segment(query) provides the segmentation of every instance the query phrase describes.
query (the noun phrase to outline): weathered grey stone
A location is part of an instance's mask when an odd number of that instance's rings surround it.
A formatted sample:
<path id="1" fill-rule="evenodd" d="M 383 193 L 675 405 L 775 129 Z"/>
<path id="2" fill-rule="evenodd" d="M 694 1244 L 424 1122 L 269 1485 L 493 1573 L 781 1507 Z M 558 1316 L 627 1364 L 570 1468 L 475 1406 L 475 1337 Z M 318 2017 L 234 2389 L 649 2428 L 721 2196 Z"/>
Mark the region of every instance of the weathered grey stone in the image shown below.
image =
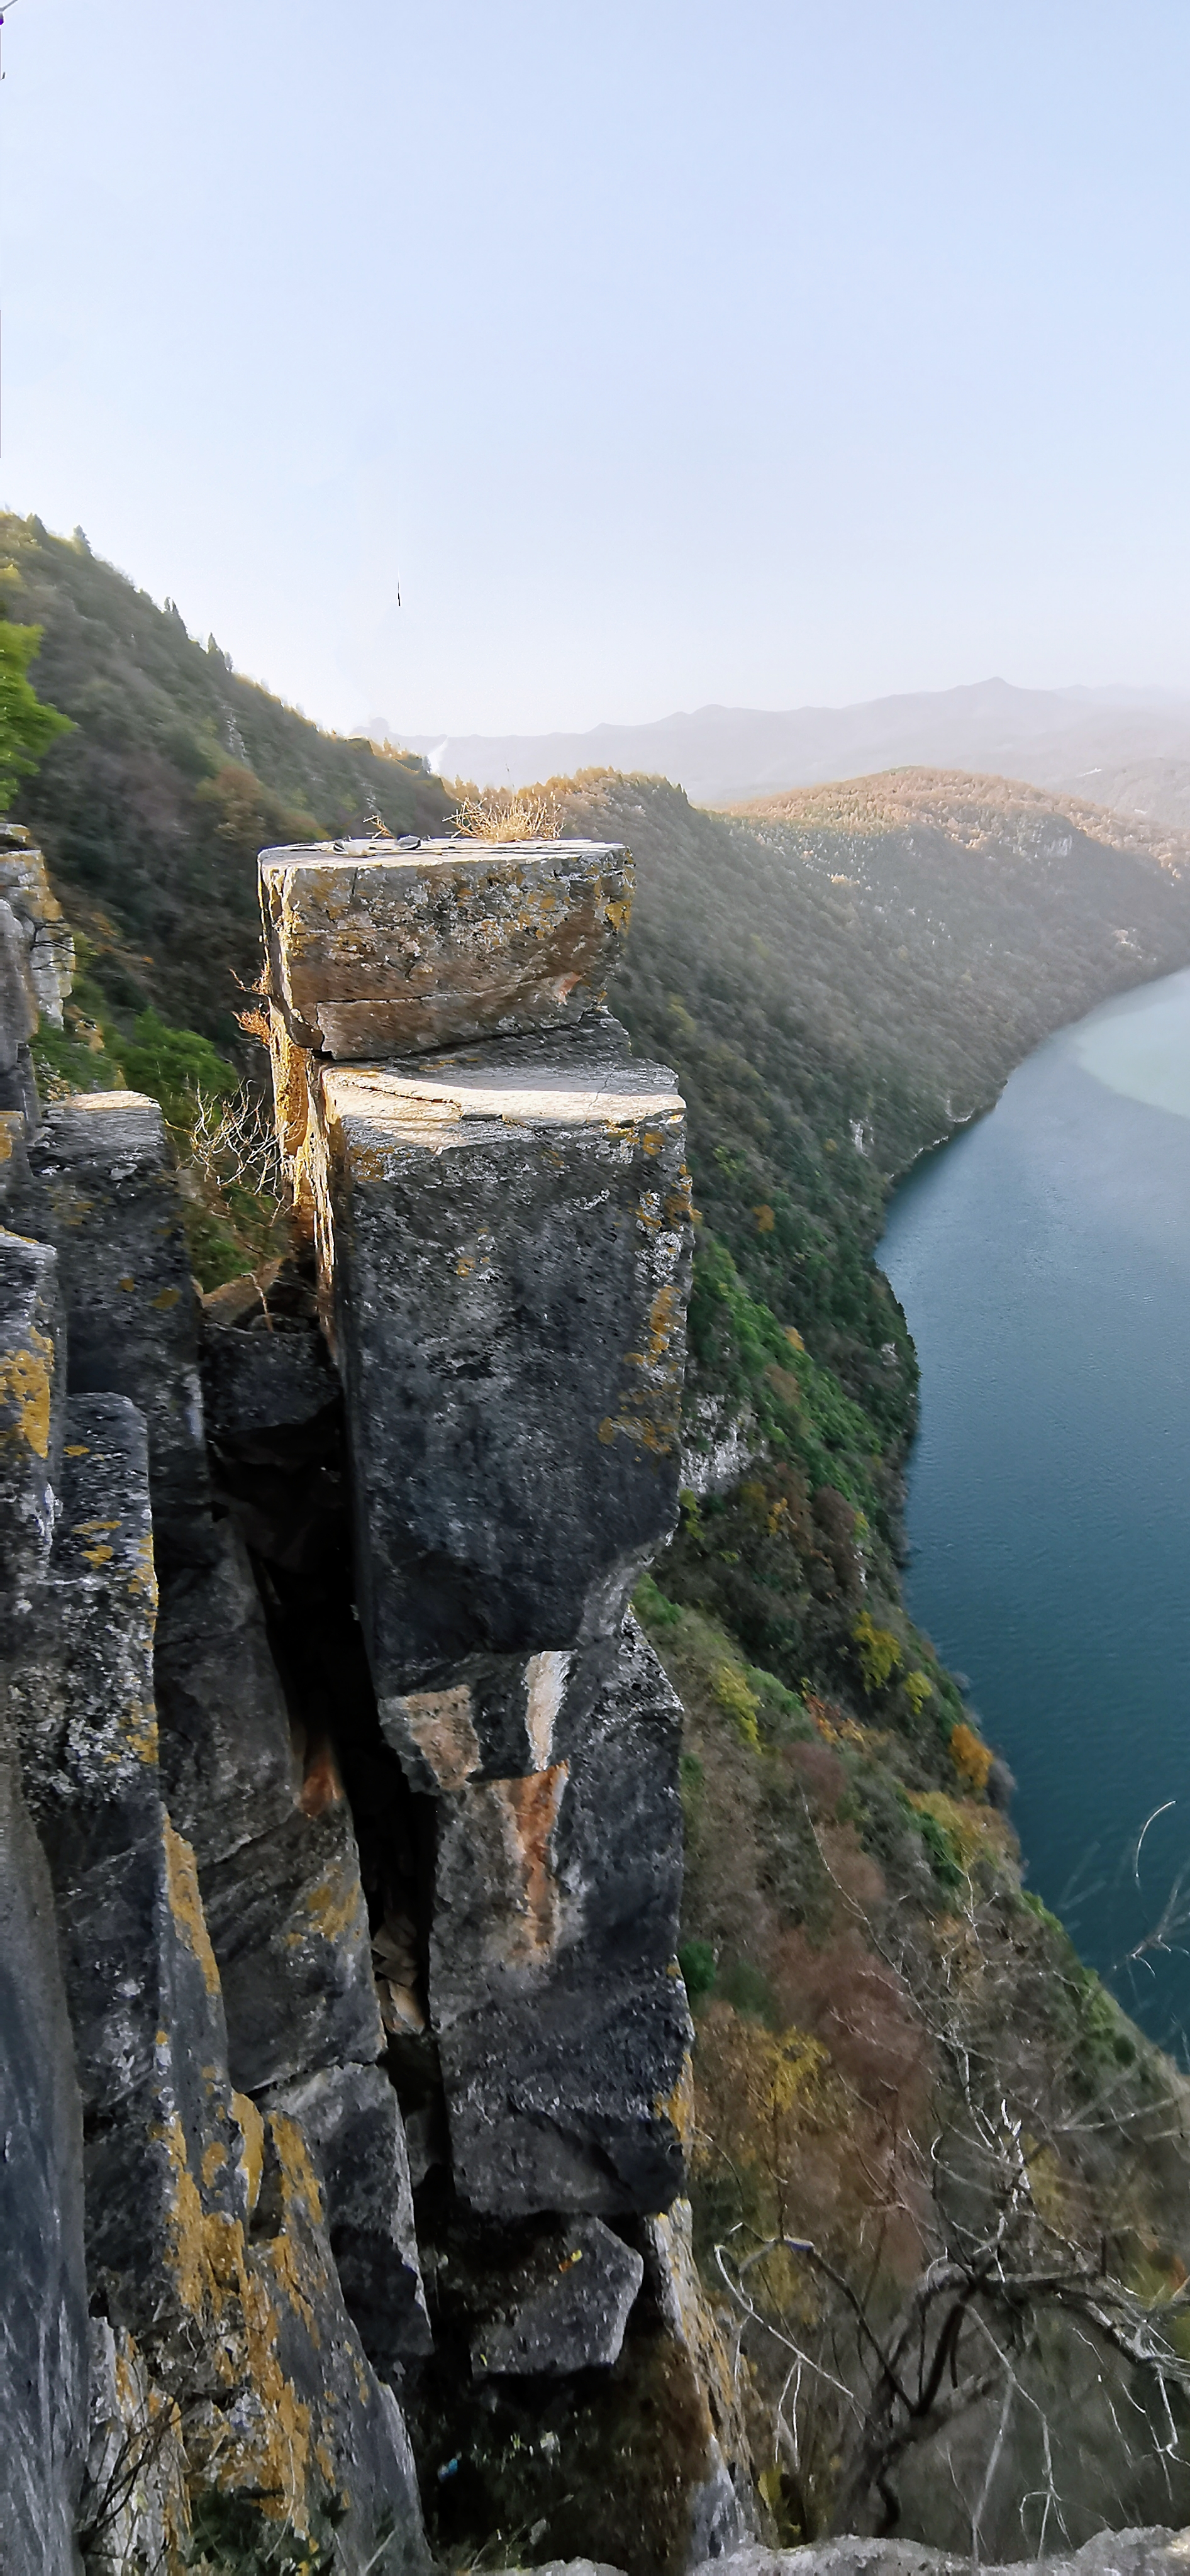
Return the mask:
<path id="1" fill-rule="evenodd" d="M 623 847 L 576 841 L 499 843 L 456 839 L 406 843 L 378 840 L 267 850 L 260 859 L 262 911 L 271 990 L 295 1042 L 341 1059 L 404 1055 L 458 1042 L 576 1021 L 600 1003 L 629 914 L 634 880 L 631 860 Z"/>
<path id="2" fill-rule="evenodd" d="M 598 2219 L 590 2218 L 542 2234 L 501 2285 L 499 2299 L 471 2337 L 472 2366 L 475 2377 L 544 2375 L 557 2376 L 592 2367 L 610 2367 L 619 2357 L 628 2317 L 644 2276 L 643 2260 Z"/>
<path id="3" fill-rule="evenodd" d="M 506 1779 L 546 1769 L 556 1760 L 568 1758 L 618 1649 L 611 1639 L 579 1653 L 548 1651 L 531 1656 L 473 1656 L 451 1666 L 437 1684 L 380 1702 L 380 1720 L 385 1739 L 398 1754 L 412 1787 L 434 1797 L 460 1788 L 469 1781 Z"/>
<path id="4" fill-rule="evenodd" d="M 783 2551 L 756 2544 L 703 2558 L 691 2576 L 972 2576 L 973 2560 L 910 2541 L 842 2537 Z M 1190 2566 L 1190 2532 L 1161 2528 L 1103 2531 L 1074 2551 L 989 2565 L 980 2559 L 981 2576 L 1185 2576 Z"/>
<path id="5" fill-rule="evenodd" d="M 74 2524 L 84 2460 L 87 2363 L 87 2290 L 84 2261 L 81 2115 L 47 1868 L 21 1801 L 17 1763 L 8 1742 L 6 1695 L 0 1686 L 0 2128 L 0 2246 L 4 2250 L 0 2314 L 0 2557 L 16 2576 L 75 2576 Z"/>
<path id="6" fill-rule="evenodd" d="M 28 950 L 12 908 L 0 898 L 0 1084 L 10 1084 L 21 1059 L 28 1061 L 28 1042 L 36 1029 L 36 996 L 28 969 Z M 21 1108 L 21 1100 L 11 1100 L 6 1089 L 0 1095 L 6 1108 Z"/>
<path id="7" fill-rule="evenodd" d="M 457 2188 L 473 2208 L 510 2216 L 550 2210 L 612 2214 L 663 2209 L 682 2187 L 690 2021 L 674 1957 L 681 1881 L 681 1826 L 677 1779 L 681 1709 L 650 1647 L 631 1618 L 587 1712 L 573 1756 L 523 1778 L 467 1783 L 441 1799 L 430 1958 L 431 2017 L 439 2042 Z"/>
<path id="8" fill-rule="evenodd" d="M 397 2099 L 385 2074 L 376 2066 L 338 2066 L 265 2093 L 261 2106 L 299 2122 L 322 2186 L 327 2230 L 346 2304 L 370 2358 L 387 2378 L 429 2350 L 432 2342 L 417 2247 L 408 2159 Z"/>
<path id="9" fill-rule="evenodd" d="M 49 1864 L 83 2111 L 87 2260 L 92 2291 L 102 2284 L 112 2319 L 138 2334 L 185 2331 L 189 2277 L 183 2243 L 196 2190 L 195 2216 L 229 2222 L 234 2210 L 235 2166 L 228 2099 L 213 2074 L 227 2059 L 218 1978 L 202 1921 L 192 1855 L 170 1825 L 160 1799 L 152 1686 L 152 1639 L 155 1602 L 144 1422 L 126 1398 L 74 1399 L 67 1411 L 60 1532 L 36 1605 L 27 1652 L 10 1680 L 29 1804 Z"/>
<path id="10" fill-rule="evenodd" d="M 132 2335 L 97 2317 L 90 2324 L 87 2481 L 83 2499 L 82 2528 L 92 2555 L 106 2571 L 167 2566 L 171 2535 L 187 2529 L 186 2460 L 177 2414 L 151 2373 Z"/>
<path id="11" fill-rule="evenodd" d="M 51 1247 L 0 1230 L 0 1614 L 5 1630 L 28 1609 L 29 1591 L 43 1576 L 53 1539 L 64 1386 L 64 1337 L 56 1257 Z"/>
<path id="12" fill-rule="evenodd" d="M 200 1335 L 200 1367 L 207 1435 L 214 1442 L 230 1438 L 241 1451 L 256 1433 L 308 1425 L 339 1400 L 339 1389 L 322 1336 L 313 1325 L 305 1330 L 250 1330 L 222 1323 L 206 1313 Z"/>
<path id="13" fill-rule="evenodd" d="M 269 1647 L 261 1603 L 242 1542 L 232 1522 L 211 1526 L 208 1561 L 183 1563 L 171 1569 L 163 1584 L 154 1655 L 162 1779 L 172 1818 L 194 1847 L 201 1872 L 293 1819 L 301 1784 L 283 1692 Z"/>
<path id="14" fill-rule="evenodd" d="M 376 2061 L 385 2045 L 371 1965 L 369 1927 L 349 1809 L 335 1775 L 323 1775 L 316 1813 L 296 1806 L 288 1820 L 203 1871 L 203 1901 L 225 1994 L 233 2083 L 247 2094 L 343 2063 Z"/>
<path id="15" fill-rule="evenodd" d="M 74 940 L 49 883 L 44 857 L 23 827 L 7 822 L 0 825 L 0 897 L 11 909 L 24 943 L 28 975 L 38 1013 L 56 1027 L 63 1026 L 63 1004 L 70 991 L 74 965 Z"/>
<path id="16" fill-rule="evenodd" d="M 156 1102 L 131 1092 L 73 1094 L 48 1106 L 43 1130 L 29 1151 L 32 1169 L 45 1190 L 48 1230 L 58 1251 L 69 1338 L 69 1382 L 72 1393 L 114 1392 L 127 1396 L 144 1414 L 148 1427 L 157 1550 L 183 1549 L 194 1514 L 204 1515 L 208 1491 L 189 1258 L 162 1115 Z"/>
<path id="17" fill-rule="evenodd" d="M 635 1579 L 676 1518 L 679 1416 L 691 1239 L 681 1103 L 668 1072 L 633 1060 L 617 1024 L 604 1021 L 556 1037 L 519 1039 L 416 1065 L 322 1070 L 318 1112 L 305 1149 L 344 1385 L 358 1548 L 358 1599 L 380 1699 L 409 1690 L 470 1654 L 561 1651 L 616 1629 Z"/>
<path id="18" fill-rule="evenodd" d="M 267 2120 L 230 2085 L 220 1977 L 203 1914 L 194 1856 L 161 1805 L 152 1691 L 153 1598 L 146 1425 L 124 1397 L 74 1398 L 65 1425 L 61 1529 L 7 1681 L 26 1756 L 30 1797 L 49 1863 L 82 2103 L 87 2285 L 133 2368 L 138 2356 L 166 2396 L 183 2401 L 189 2489 L 201 2494 L 205 2480 L 267 2498 L 300 2524 L 313 2506 L 341 2494 L 351 2501 L 338 2543 L 345 2569 L 423 2567 L 425 2555 L 409 2444 L 395 2403 L 370 2370 L 345 2307 L 322 2221 L 320 2189 L 299 2126 L 279 2114 Z M 358 1876 L 347 1884 L 349 1934 L 359 1905 Z M 330 1900 L 340 1894 L 333 1870 L 324 1872 Z M 334 1924 L 326 1918 L 319 1934 L 333 1948 Z"/>

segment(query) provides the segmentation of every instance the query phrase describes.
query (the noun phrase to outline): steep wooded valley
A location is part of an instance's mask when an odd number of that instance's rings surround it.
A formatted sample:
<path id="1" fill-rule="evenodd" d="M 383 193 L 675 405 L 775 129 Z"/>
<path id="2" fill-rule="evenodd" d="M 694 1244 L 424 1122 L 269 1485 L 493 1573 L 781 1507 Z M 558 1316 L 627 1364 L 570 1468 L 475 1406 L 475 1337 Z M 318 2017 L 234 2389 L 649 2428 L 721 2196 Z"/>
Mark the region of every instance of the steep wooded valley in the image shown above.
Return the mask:
<path id="1" fill-rule="evenodd" d="M 667 781 L 596 771 L 540 789 L 559 835 L 630 849 L 637 883 L 627 949 L 606 997 L 640 1058 L 674 1067 L 686 1104 L 695 1225 L 678 1530 L 635 1590 L 635 1615 L 681 1700 L 686 1871 L 679 1956 L 696 2028 L 689 2156 L 694 2256 L 714 2340 L 718 2441 L 749 2529 L 783 2547 L 846 2531 L 1011 2557 L 1116 2527 L 1190 2520 L 1190 2083 L 1136 2031 L 1023 1881 L 1006 1770 L 900 1597 L 902 1475 L 915 1424 L 916 1362 L 905 1318 L 873 1258 L 889 1188 L 917 1155 L 990 1107 L 1012 1067 L 1047 1033 L 1113 992 L 1190 963 L 1190 838 L 1004 780 L 918 770 L 802 791 L 727 815 L 700 810 Z M 5 614 L 42 628 L 34 685 L 71 722 L 14 800 L 76 939 L 77 971 L 61 1029 L 44 1024 L 32 1049 L 44 1101 L 123 1087 L 161 1101 L 179 1174 L 193 1270 L 208 1301 L 253 1272 L 301 1302 L 279 1171 L 253 1104 L 267 1093 L 256 860 L 262 845 L 447 832 L 464 795 L 409 757 L 319 733 L 85 548 L 5 518 Z M 445 2565 L 526 2565 L 586 2554 L 642 2576 L 684 2568 L 649 2464 L 682 2456 L 678 2400 L 633 2357 L 588 2373 L 544 2442 L 534 2382 L 489 2380 L 483 2413 L 452 2369 L 448 2358 L 408 2366 L 404 2394 L 430 2542 Z M 449 2324 L 454 2237 L 436 2217 L 434 2172 L 421 2186 L 439 2262 L 426 2290 Z M 471 799 L 461 810 L 495 840 L 518 837 L 518 798 Z"/>

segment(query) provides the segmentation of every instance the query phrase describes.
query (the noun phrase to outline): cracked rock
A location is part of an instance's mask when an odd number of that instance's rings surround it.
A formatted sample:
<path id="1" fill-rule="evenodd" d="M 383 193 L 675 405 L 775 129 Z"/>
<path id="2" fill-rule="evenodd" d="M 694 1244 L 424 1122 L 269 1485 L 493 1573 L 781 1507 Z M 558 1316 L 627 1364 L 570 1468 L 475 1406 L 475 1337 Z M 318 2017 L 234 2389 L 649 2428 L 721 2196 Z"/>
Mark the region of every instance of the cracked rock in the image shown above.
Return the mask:
<path id="1" fill-rule="evenodd" d="M 498 2301 L 474 2333 L 470 2344 L 474 2376 L 562 2375 L 591 2367 L 610 2367 L 619 2356 L 630 2311 L 641 2285 L 644 2268 L 642 2258 L 593 2217 L 541 2236 L 504 2284 Z"/>

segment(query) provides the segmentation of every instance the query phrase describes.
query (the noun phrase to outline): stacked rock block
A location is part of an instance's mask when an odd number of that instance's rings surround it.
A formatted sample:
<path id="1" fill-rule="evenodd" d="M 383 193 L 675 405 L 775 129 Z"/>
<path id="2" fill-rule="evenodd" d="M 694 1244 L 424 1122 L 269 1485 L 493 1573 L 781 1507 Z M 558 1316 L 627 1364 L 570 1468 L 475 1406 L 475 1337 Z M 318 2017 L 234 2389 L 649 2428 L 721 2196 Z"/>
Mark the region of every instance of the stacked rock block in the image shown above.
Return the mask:
<path id="1" fill-rule="evenodd" d="M 23 827 L 0 821 L 0 1110 L 19 1110 L 32 1126 L 37 1123 L 38 1105 L 29 1044 L 42 1020 L 57 1029 L 63 1025 L 63 1004 L 70 990 L 73 967 L 73 940 L 49 883 L 43 856 Z"/>
<path id="2" fill-rule="evenodd" d="M 424 2564 L 412 2455 L 395 2398 L 369 2364 L 335 2258 L 336 2198 L 387 2272 L 385 2309 L 419 2314 L 412 2347 L 426 2344 L 399 2115 L 376 2059 L 382 2044 L 351 1825 L 332 1783 L 318 1818 L 309 1818 L 257 1592 L 232 1524 L 212 1517 L 197 1366 L 195 1300 L 166 1140 L 157 1104 L 124 1092 L 39 1103 L 23 1087 L 27 1033 L 47 1006 L 32 974 L 37 942 L 8 940 L 15 975 L 0 987 L 0 1050 L 22 1076 L 0 1117 L 0 2049 L 6 2147 L 0 2178 L 4 2246 L 0 2402 L 10 2437 L 0 2449 L 0 2552 L 16 2576 L 76 2568 L 76 2521 L 129 2564 L 173 2562 L 194 2503 L 229 2493 L 312 2535 L 324 2508 L 345 2512 L 338 2544 L 345 2569 Z M 316 2097 L 307 2124 L 277 2079 L 295 2080 Z"/>
<path id="3" fill-rule="evenodd" d="M 261 857 L 278 1116 L 295 1191 L 316 1239 L 322 1311 L 344 1387 L 359 1609 L 385 1737 L 435 1816 L 428 2006 L 444 2083 L 454 2187 L 465 2207 L 492 2220 L 583 2223 L 586 2238 L 543 2270 L 525 2255 L 524 2295 L 475 2346 L 476 2371 L 566 2371 L 615 2358 L 642 2262 L 603 2222 L 666 2209 L 682 2187 L 690 2022 L 675 1956 L 681 1869 L 677 1702 L 627 1606 L 635 1583 L 676 1520 L 685 1313 L 692 1242 L 682 1104 L 668 1070 L 637 1061 L 601 998 L 630 909 L 631 864 L 624 849 L 584 843 L 492 844 L 461 841 L 276 850 Z"/>

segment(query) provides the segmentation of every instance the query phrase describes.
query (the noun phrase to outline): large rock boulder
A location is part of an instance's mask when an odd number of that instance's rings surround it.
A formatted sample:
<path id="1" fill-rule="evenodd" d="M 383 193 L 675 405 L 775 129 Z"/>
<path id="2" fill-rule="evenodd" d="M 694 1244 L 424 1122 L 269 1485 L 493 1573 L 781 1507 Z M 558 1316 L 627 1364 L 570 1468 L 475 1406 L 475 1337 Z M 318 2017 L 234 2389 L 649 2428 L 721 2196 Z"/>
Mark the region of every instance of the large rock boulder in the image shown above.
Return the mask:
<path id="1" fill-rule="evenodd" d="M 427 1063 L 317 1070 L 304 1169 L 319 1212 L 320 1263 L 343 1381 L 358 1549 L 358 1596 L 379 1699 L 417 1686 L 472 1653 L 561 1651 L 616 1630 L 635 1580 L 676 1520 L 679 1422 L 692 1233 L 683 1153 L 684 1111 L 667 1070 L 636 1062 L 616 1024 L 602 1020 L 560 1036 L 516 1039 Z"/>
<path id="2" fill-rule="evenodd" d="M 269 984 L 293 1042 L 340 1059 L 399 1056 L 465 1041 L 575 1022 L 600 1004 L 632 905 L 633 867 L 623 847 L 572 841 L 498 843 L 408 838 L 267 850 L 261 854 L 260 879 Z"/>

